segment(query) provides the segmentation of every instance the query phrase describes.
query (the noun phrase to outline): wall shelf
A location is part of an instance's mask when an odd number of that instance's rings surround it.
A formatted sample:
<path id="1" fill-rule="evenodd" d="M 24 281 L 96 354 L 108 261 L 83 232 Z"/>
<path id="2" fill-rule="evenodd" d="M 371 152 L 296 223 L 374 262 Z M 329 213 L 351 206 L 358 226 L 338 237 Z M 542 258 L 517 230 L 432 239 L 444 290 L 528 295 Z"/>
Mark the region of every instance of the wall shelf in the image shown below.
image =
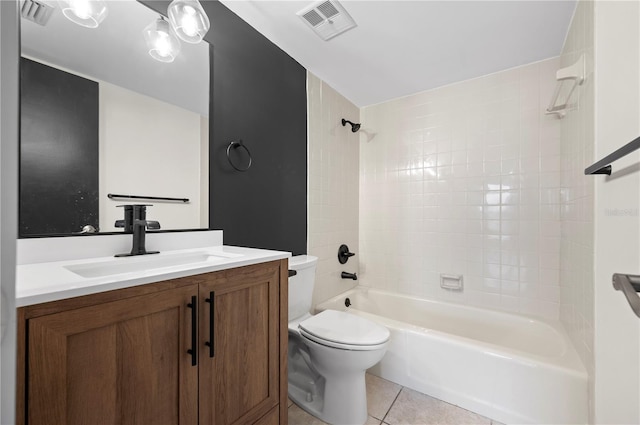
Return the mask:
<path id="1" fill-rule="evenodd" d="M 573 105 L 569 102 L 576 88 L 584 83 L 585 75 L 585 59 L 583 54 L 573 65 L 558 70 L 556 74 L 557 84 L 551 101 L 546 109 L 545 114 L 554 114 L 561 118 L 565 117 L 567 110 Z"/>

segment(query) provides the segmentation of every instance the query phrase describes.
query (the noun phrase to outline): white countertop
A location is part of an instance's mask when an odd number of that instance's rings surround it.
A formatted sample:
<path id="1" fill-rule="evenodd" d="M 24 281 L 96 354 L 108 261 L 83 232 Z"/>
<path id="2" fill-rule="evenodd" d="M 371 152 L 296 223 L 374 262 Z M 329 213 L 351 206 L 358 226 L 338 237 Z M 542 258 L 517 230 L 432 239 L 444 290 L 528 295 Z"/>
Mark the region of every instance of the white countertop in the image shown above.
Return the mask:
<path id="1" fill-rule="evenodd" d="M 112 256 L 95 258 L 26 264 L 18 265 L 16 276 L 16 306 L 20 307 L 129 287 L 205 273 L 288 258 L 292 255 L 286 252 L 227 246 L 220 245 L 207 247 L 161 252 L 157 254 L 140 256 L 116 258 Z M 136 271 L 124 271 L 110 272 L 109 267 L 125 269 L 130 266 L 140 265 L 145 262 L 153 262 L 152 268 Z M 203 259 L 185 264 L 169 265 L 175 258 L 199 258 L 198 254 L 202 254 Z M 96 277 L 82 277 L 87 276 L 95 273 Z"/>

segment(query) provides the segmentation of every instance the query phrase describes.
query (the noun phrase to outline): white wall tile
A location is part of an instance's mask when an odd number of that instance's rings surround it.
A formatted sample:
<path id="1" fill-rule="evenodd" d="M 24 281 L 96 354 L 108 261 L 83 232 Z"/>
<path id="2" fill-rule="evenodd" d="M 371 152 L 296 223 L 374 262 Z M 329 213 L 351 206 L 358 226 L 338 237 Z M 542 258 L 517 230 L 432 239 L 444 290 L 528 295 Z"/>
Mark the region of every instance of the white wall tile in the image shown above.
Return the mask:
<path id="1" fill-rule="evenodd" d="M 308 231 L 308 253 L 319 257 L 313 300 L 314 304 L 323 301 L 355 286 L 358 281 L 340 279 L 340 271 L 359 272 L 359 260 L 362 254 L 359 250 L 358 210 L 359 206 L 359 134 L 350 132 L 350 128 L 341 126 L 341 119 L 345 118 L 358 123 L 360 118 L 359 109 L 325 83 L 310 73 L 307 75 L 308 105 L 309 110 L 308 125 L 309 130 L 308 141 L 309 162 L 308 173 L 309 186 Z M 357 253 L 344 266 L 337 261 L 338 248 L 343 242 L 347 244 L 352 252 Z M 369 268 L 370 273 L 385 276 L 375 266 L 380 262 L 372 261 Z M 362 169 L 368 171 L 370 165 L 373 177 L 378 177 L 375 173 L 375 162 L 371 161 Z M 378 286 L 384 283 L 383 278 L 371 280 Z M 367 182 L 366 173 L 362 180 Z M 368 191 L 363 187 L 363 194 Z M 375 228 L 375 222 L 370 227 Z"/>
<path id="2" fill-rule="evenodd" d="M 362 109 L 363 129 L 375 138 L 360 145 L 360 248 L 379 262 L 374 269 L 391 279 L 390 270 L 397 266 L 391 247 L 406 251 L 417 250 L 414 240 L 420 240 L 421 255 L 406 254 L 398 272 L 405 278 L 396 280 L 396 291 L 408 294 L 422 293 L 431 297 L 553 318 L 559 317 L 559 295 L 542 285 L 557 287 L 558 279 L 544 283 L 542 269 L 558 270 L 560 266 L 560 195 L 561 183 L 560 122 L 544 117 L 543 110 L 555 87 L 555 72 L 561 63 L 559 57 Z M 469 293 L 455 296 L 439 287 L 439 273 L 464 273 Z M 389 286 L 369 268 L 362 271 L 362 282 L 372 286 Z M 387 177 L 397 171 L 397 180 Z M 415 281 L 409 278 L 423 275 Z"/>
<path id="3" fill-rule="evenodd" d="M 540 167 L 557 167 L 555 162 L 559 154 L 561 177 L 561 189 L 559 193 L 545 191 L 541 200 L 544 204 L 541 209 L 541 216 L 545 219 L 561 220 L 560 256 L 559 268 L 541 268 L 541 276 L 549 286 L 542 286 L 542 296 L 554 304 L 560 304 L 560 318 L 568 332 L 590 376 L 594 375 L 593 319 L 594 301 L 593 293 L 594 273 L 593 263 L 594 241 L 594 179 L 584 178 L 583 167 L 593 162 L 595 114 L 592 55 L 594 46 L 593 29 L 593 15 L 594 1 L 579 1 L 562 53 L 560 66 L 564 67 L 573 64 L 581 53 L 586 55 L 586 81 L 579 89 L 574 100 L 577 107 L 568 113 L 560 122 L 560 135 L 552 134 L 552 138 L 558 141 L 559 153 L 552 144 L 544 146 L 545 154 L 553 152 L 553 157 L 545 157 Z M 550 158 L 554 165 L 543 163 Z"/>

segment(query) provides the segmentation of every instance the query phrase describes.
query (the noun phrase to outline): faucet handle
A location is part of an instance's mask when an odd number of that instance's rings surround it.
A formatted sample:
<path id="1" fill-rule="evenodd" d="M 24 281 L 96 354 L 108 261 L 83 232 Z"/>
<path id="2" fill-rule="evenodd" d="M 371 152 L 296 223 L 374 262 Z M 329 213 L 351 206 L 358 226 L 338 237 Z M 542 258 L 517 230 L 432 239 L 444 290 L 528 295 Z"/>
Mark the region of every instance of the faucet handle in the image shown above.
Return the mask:
<path id="1" fill-rule="evenodd" d="M 348 247 L 346 244 L 342 244 L 339 248 L 338 255 L 338 259 L 340 264 L 344 264 L 347 262 L 349 258 L 355 255 L 355 253 L 350 252 Z"/>
<path id="2" fill-rule="evenodd" d="M 161 224 L 157 221 L 155 221 L 147 220 L 146 222 L 147 228 L 153 230 L 157 230 L 161 228 L 160 225 Z"/>

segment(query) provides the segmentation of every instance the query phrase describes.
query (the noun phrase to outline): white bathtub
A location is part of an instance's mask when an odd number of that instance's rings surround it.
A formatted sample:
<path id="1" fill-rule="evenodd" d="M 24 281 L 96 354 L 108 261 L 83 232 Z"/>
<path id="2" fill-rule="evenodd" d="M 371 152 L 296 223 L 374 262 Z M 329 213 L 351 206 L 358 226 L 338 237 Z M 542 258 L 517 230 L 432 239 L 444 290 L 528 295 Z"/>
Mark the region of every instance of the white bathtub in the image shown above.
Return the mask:
<path id="1" fill-rule="evenodd" d="M 587 424 L 587 373 L 561 324 L 496 311 L 410 297 L 362 287 L 357 287 L 317 306 L 316 311 L 328 309 L 344 310 L 371 319 L 388 327 L 392 333 L 387 353 L 381 362 L 369 371 L 381 377 L 507 424 Z M 345 298 L 350 298 L 351 306 L 345 308 Z"/>

